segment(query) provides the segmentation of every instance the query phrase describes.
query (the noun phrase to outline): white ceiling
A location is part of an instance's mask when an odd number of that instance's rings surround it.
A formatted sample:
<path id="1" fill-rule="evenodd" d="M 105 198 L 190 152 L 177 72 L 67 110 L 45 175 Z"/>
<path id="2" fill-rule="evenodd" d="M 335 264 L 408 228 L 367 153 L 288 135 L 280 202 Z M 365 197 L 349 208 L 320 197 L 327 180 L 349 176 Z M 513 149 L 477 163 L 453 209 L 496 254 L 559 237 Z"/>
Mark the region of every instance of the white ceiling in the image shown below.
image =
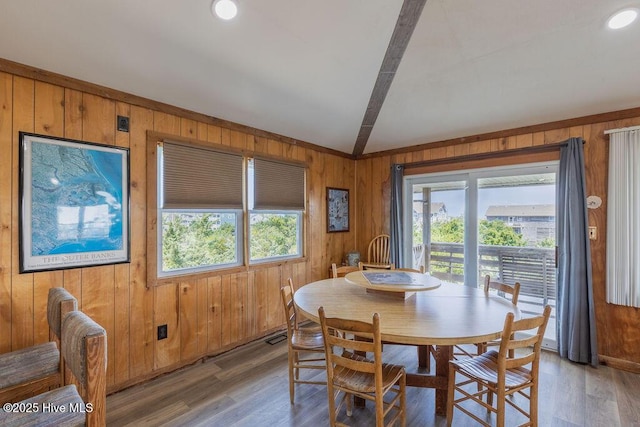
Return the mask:
<path id="1" fill-rule="evenodd" d="M 353 148 L 374 84 L 403 0 L 238 0 L 240 12 L 230 23 L 212 17 L 209 0 L 55 0 L 3 0 L 0 10 L 0 57 L 234 122 L 349 153 Z M 616 32 L 604 28 L 608 15 L 625 6 L 640 7 L 640 0 L 428 0 L 365 148 L 367 153 L 640 106 L 640 22 Z"/>

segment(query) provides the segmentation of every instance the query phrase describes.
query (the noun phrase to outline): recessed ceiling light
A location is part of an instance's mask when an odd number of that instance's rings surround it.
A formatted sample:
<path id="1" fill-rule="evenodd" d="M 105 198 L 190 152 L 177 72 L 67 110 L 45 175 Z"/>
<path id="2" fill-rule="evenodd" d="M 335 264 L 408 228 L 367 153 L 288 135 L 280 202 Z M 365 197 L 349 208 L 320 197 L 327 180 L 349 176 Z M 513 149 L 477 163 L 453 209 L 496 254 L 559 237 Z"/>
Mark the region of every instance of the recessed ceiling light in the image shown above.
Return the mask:
<path id="1" fill-rule="evenodd" d="M 227 20 L 233 19 L 236 15 L 238 10 L 235 1 L 231 0 L 214 0 L 211 7 L 216 16 L 222 19 Z"/>
<path id="2" fill-rule="evenodd" d="M 638 10 L 633 8 L 627 8 L 615 13 L 609 18 L 607 22 L 607 26 L 611 29 L 620 29 L 625 27 L 629 25 L 636 20 L 638 14 Z"/>

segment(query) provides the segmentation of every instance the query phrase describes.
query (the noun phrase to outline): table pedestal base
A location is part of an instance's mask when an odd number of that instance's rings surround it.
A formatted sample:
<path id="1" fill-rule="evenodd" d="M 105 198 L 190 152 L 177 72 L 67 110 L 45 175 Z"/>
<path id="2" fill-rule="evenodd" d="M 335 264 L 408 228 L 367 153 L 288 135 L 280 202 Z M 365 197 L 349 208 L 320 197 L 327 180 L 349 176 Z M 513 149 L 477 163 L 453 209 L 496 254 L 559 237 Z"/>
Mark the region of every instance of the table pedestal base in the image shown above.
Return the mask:
<path id="1" fill-rule="evenodd" d="M 414 372 L 407 373 L 407 386 L 430 388 L 435 389 L 435 414 L 441 416 L 446 416 L 446 412 L 448 395 L 449 360 L 451 360 L 453 355 L 453 346 L 434 346 L 436 371 L 435 375 L 431 375 Z M 364 407 L 366 403 L 364 399 L 354 397 L 354 402 L 355 406 Z M 426 346 L 418 346 L 419 351 L 426 351 Z"/>
<path id="2" fill-rule="evenodd" d="M 372 294 L 399 299 L 407 299 L 415 295 L 416 292 L 390 291 L 379 290 L 367 288 L 366 291 L 367 293 Z"/>

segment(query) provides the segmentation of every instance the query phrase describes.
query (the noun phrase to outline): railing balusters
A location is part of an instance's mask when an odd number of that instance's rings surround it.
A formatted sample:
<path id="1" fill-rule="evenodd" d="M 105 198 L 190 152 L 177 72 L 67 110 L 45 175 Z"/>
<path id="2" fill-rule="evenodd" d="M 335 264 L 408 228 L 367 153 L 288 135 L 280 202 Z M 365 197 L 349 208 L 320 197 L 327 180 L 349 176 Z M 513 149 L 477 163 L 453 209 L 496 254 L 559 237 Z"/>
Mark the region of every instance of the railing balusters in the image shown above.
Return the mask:
<path id="1" fill-rule="evenodd" d="M 478 281 L 487 274 L 509 283 L 517 281 L 521 283 L 521 295 L 542 300 L 541 306 L 555 300 L 555 263 L 554 248 L 515 247 L 480 245 L 479 252 L 479 268 Z M 464 245 L 459 243 L 445 243 L 431 242 L 431 253 L 423 256 L 429 258 L 431 274 L 444 280 L 463 283 L 464 259 Z M 414 254 L 422 251 L 421 245 L 417 245 L 414 249 Z"/>

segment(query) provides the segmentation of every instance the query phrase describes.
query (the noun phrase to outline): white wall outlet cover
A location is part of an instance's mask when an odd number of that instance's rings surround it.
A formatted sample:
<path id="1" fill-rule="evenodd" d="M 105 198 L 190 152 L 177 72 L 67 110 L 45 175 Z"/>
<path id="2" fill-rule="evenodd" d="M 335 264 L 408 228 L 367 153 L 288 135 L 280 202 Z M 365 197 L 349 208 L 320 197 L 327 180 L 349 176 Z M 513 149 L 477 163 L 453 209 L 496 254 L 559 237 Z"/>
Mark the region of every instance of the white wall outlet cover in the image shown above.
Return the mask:
<path id="1" fill-rule="evenodd" d="M 587 197 L 587 208 L 591 209 L 595 209 L 600 207 L 602 203 L 602 199 L 600 197 L 593 195 Z"/>

